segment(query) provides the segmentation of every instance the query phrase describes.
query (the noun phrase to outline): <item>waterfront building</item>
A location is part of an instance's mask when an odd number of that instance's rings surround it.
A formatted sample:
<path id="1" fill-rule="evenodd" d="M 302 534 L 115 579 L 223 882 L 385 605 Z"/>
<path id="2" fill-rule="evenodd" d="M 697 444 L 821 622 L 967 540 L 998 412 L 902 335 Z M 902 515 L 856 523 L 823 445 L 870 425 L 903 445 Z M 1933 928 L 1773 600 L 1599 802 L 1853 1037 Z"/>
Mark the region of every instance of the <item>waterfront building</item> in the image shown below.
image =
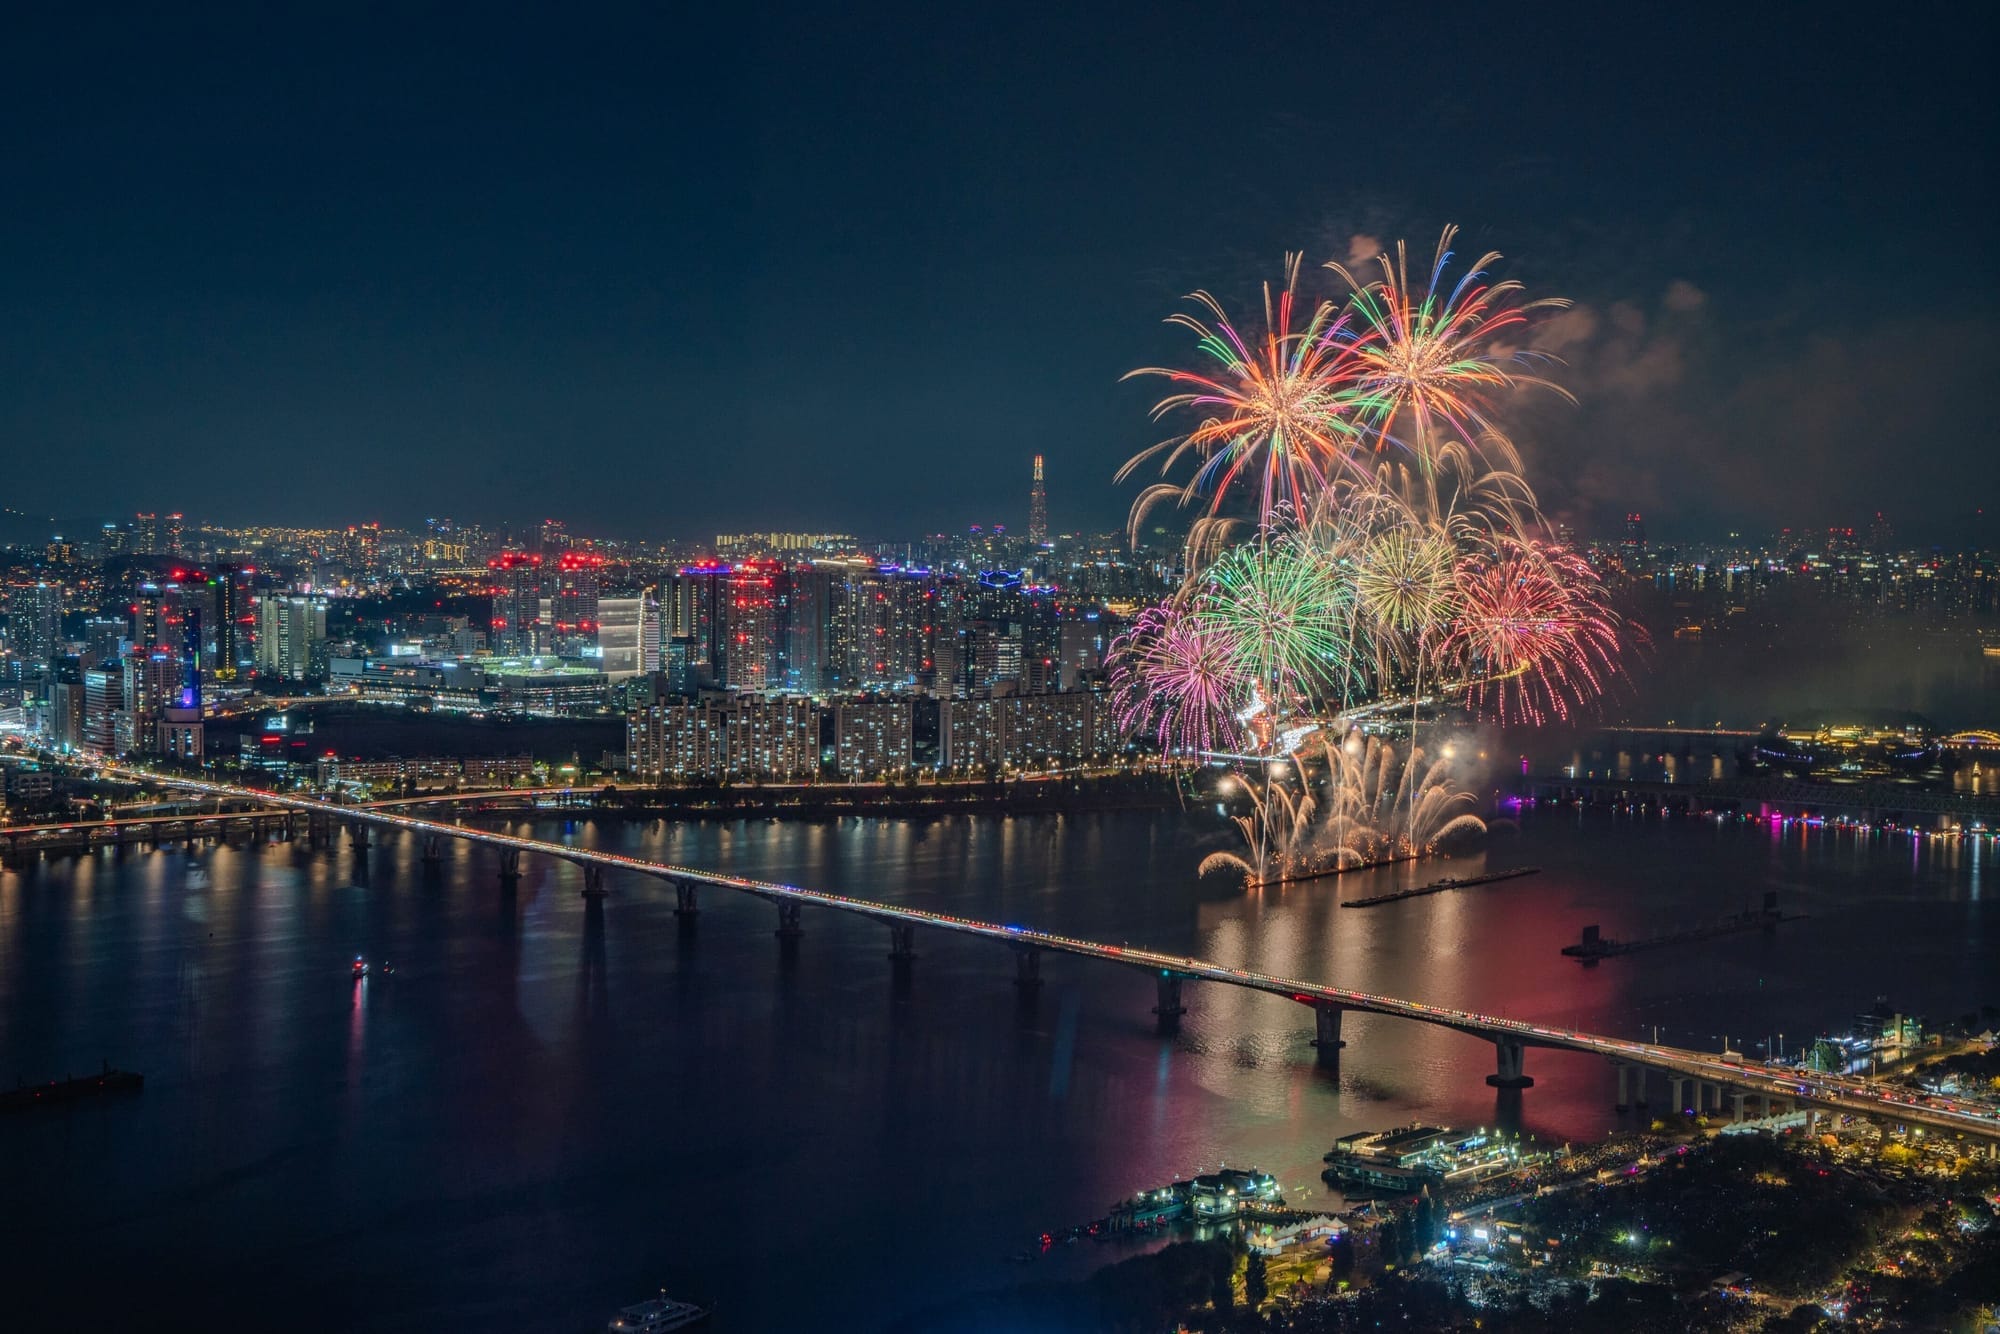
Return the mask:
<path id="1" fill-rule="evenodd" d="M 838 699 L 834 706 L 834 743 L 836 768 L 843 778 L 861 780 L 893 776 L 907 772 L 913 764 L 915 702 L 912 698 L 871 695 Z"/>

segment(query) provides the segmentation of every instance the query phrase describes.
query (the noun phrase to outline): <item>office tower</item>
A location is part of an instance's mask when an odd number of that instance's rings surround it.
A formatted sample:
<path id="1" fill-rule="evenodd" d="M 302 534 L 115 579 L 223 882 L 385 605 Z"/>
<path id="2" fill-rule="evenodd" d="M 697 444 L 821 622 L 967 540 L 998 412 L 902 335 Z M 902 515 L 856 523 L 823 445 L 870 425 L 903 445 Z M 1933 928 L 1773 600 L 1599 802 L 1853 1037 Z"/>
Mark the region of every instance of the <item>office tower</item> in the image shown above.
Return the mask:
<path id="1" fill-rule="evenodd" d="M 164 649 L 134 649 L 126 654 L 122 663 L 122 693 L 117 750 L 119 754 L 152 753 L 157 750 L 160 739 L 159 727 L 167 701 L 172 698 L 179 674 L 178 665 L 172 653 Z"/>
<path id="2" fill-rule="evenodd" d="M 258 600 L 257 670 L 290 681 L 300 681 L 322 676 L 327 635 L 327 605 L 323 600 L 299 595 L 270 595 Z"/>
<path id="3" fill-rule="evenodd" d="M 640 594 L 639 636 L 640 670 L 642 674 L 650 675 L 664 670 L 664 625 L 661 605 L 655 588 L 649 587 Z"/>
<path id="4" fill-rule="evenodd" d="M 49 708 L 46 731 L 50 744 L 59 749 L 77 749 L 83 744 L 85 690 L 80 662 L 74 656 L 60 656 L 48 663 L 53 676 L 49 686 Z"/>
<path id="5" fill-rule="evenodd" d="M 1631 512 L 1626 517 L 1622 552 L 1626 569 L 1636 569 L 1643 565 L 1646 557 L 1646 532 L 1642 517 L 1638 512 Z"/>
<path id="6" fill-rule="evenodd" d="M 180 555 L 183 550 L 183 515 L 178 512 L 166 515 L 161 527 L 162 550 L 167 554 Z"/>
<path id="7" fill-rule="evenodd" d="M 123 669 L 113 663 L 85 667 L 82 674 L 84 700 L 80 743 L 82 748 L 104 755 L 117 754 L 117 723 L 123 704 Z"/>
<path id="8" fill-rule="evenodd" d="M 129 627 L 126 621 L 115 618 L 93 617 L 84 622 L 84 661 L 87 666 L 97 666 L 117 660 L 124 646 Z"/>
<path id="9" fill-rule="evenodd" d="M 160 751 L 168 758 L 187 763 L 200 763 L 205 751 L 205 726 L 202 720 L 202 697 L 203 651 L 202 620 L 200 608 L 189 606 L 184 613 L 182 650 L 179 662 L 180 676 L 178 685 L 163 711 Z"/>
<path id="10" fill-rule="evenodd" d="M 645 608 L 649 600 L 643 593 L 598 598 L 595 644 L 581 656 L 594 657 L 608 680 L 618 681 L 638 676 L 644 669 Z"/>
<path id="11" fill-rule="evenodd" d="M 504 552 L 487 563 L 493 580 L 491 587 L 492 608 L 489 639 L 497 654 L 531 655 L 540 651 L 547 631 L 542 619 L 542 556 L 518 552 Z"/>
<path id="12" fill-rule="evenodd" d="M 224 683 L 235 681 L 244 668 L 256 660 L 251 646 L 259 616 L 248 600 L 248 576 L 241 570 L 223 566 L 208 579 L 210 639 L 209 643 L 211 680 Z"/>
<path id="13" fill-rule="evenodd" d="M 157 513 L 143 512 L 135 515 L 132 527 L 131 550 L 138 554 L 155 554 L 161 552 L 160 531 Z"/>
<path id="14" fill-rule="evenodd" d="M 62 585 L 40 582 L 19 591 L 14 598 L 10 634 L 19 655 L 39 671 L 45 670 L 52 659 L 61 653 L 63 646 L 61 623 L 63 590 Z"/>
<path id="15" fill-rule="evenodd" d="M 1869 528 L 1869 549 L 1876 554 L 1885 554 L 1893 550 L 1894 538 L 1893 528 L 1882 512 L 1876 512 Z"/>
<path id="16" fill-rule="evenodd" d="M 681 664 L 668 664 L 663 670 L 681 672 L 676 689 L 723 682 L 727 658 L 725 638 L 727 589 L 734 567 L 719 562 L 705 561 L 682 568 L 667 584 L 662 602 L 663 631 L 668 645 L 678 644 Z"/>
<path id="17" fill-rule="evenodd" d="M 1024 688 L 1037 692 L 1055 690 L 1060 685 L 1060 613 L 1054 594 L 1048 591 L 1024 592 L 1020 600 L 1021 671 Z"/>
<path id="18" fill-rule="evenodd" d="M 157 584 L 149 582 L 141 584 L 130 610 L 131 622 L 129 639 L 137 648 L 150 649 L 159 646 L 162 627 L 162 592 Z"/>
<path id="19" fill-rule="evenodd" d="M 1048 541 L 1047 507 L 1042 454 L 1036 454 L 1033 463 L 1033 477 L 1031 489 L 1028 534 L 1030 542 L 1038 545 Z"/>
<path id="20" fill-rule="evenodd" d="M 592 657 L 598 645 L 600 582 L 604 561 L 602 557 L 578 552 L 565 552 L 555 561 L 553 578 L 549 582 L 549 620 L 553 635 L 553 650 L 559 657 Z"/>

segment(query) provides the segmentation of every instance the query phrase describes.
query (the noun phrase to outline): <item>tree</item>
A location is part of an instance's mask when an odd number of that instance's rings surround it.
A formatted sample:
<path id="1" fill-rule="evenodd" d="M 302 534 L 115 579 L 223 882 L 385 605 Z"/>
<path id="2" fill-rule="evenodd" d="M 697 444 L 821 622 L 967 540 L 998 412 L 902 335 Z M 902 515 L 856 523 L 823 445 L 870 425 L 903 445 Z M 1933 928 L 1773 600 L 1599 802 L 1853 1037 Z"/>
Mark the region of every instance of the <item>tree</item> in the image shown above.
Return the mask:
<path id="1" fill-rule="evenodd" d="M 1245 1273 L 1245 1293 L 1247 1303 L 1253 1308 L 1261 1307 L 1268 1295 L 1268 1286 L 1266 1260 L 1262 1253 L 1253 1251 L 1248 1258 Z"/>
<path id="2" fill-rule="evenodd" d="M 1355 1266 L 1355 1254 L 1352 1233 L 1342 1232 L 1332 1239 L 1329 1246 L 1329 1255 L 1332 1280 L 1344 1281 L 1351 1277 Z"/>
<path id="3" fill-rule="evenodd" d="M 1225 1264 L 1217 1267 L 1212 1278 L 1211 1303 L 1217 1312 L 1228 1312 L 1234 1309 L 1233 1266 Z"/>
<path id="4" fill-rule="evenodd" d="M 1397 1220 L 1390 1218 L 1383 1222 L 1377 1232 L 1377 1238 L 1381 1253 L 1382 1263 L 1386 1266 L 1400 1266 L 1404 1260 L 1401 1230 Z"/>

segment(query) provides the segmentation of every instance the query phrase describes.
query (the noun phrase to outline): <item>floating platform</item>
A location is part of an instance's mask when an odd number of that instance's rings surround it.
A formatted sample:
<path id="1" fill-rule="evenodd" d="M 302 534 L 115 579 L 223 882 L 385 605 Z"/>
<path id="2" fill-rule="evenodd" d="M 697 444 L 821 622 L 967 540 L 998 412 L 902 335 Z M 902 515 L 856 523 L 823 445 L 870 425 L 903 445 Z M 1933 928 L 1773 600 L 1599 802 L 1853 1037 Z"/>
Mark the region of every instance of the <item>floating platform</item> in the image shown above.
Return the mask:
<path id="1" fill-rule="evenodd" d="M 1601 959 L 1755 930 L 1774 930 L 1780 923 L 1804 919 L 1805 914 L 1783 914 L 1776 907 L 1776 892 L 1766 892 L 1762 909 L 1739 913 L 1720 921 L 1680 931 L 1633 941 L 1621 941 L 1601 936 L 1597 925 L 1585 926 L 1579 942 L 1562 947 L 1562 954 L 1589 965 Z"/>
<path id="2" fill-rule="evenodd" d="M 144 1077 L 140 1074 L 111 1068 L 107 1064 L 99 1074 L 80 1078 L 71 1076 L 63 1080 L 31 1085 L 22 1085 L 12 1090 L 0 1091 L 0 1110 L 19 1110 L 39 1106 L 70 1102 L 107 1094 L 137 1092 L 143 1087 Z"/>
<path id="3" fill-rule="evenodd" d="M 1451 890 L 1517 878 L 1539 873 L 1540 867 L 1523 867 L 1468 877 L 1446 877 L 1427 885 L 1346 901 L 1339 905 L 1344 908 L 1360 908 L 1371 907 Z"/>

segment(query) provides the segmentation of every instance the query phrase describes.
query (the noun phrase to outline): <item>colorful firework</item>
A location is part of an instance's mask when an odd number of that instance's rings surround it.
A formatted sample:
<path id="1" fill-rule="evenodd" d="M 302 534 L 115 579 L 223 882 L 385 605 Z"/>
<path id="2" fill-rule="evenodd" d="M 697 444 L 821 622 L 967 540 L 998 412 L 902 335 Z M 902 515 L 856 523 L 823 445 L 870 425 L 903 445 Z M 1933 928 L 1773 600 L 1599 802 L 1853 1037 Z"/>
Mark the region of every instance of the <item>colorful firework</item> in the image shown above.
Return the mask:
<path id="1" fill-rule="evenodd" d="M 1294 329 L 1300 256 L 1290 254 L 1283 289 L 1264 288 L 1265 326 L 1262 337 L 1246 341 L 1217 299 L 1203 290 L 1190 295 L 1205 315 L 1178 313 L 1168 320 L 1195 333 L 1199 349 L 1220 367 L 1209 374 L 1149 366 L 1126 376 L 1159 375 L 1184 388 L 1157 403 L 1154 420 L 1188 408 L 1208 415 L 1192 431 L 1154 445 L 1128 461 L 1116 476 L 1122 482 L 1148 460 L 1162 455 L 1161 474 L 1171 473 L 1185 458 L 1199 461 L 1194 476 L 1183 485 L 1153 487 L 1134 508 L 1135 531 L 1146 507 L 1172 493 L 1185 505 L 1207 496 L 1209 515 L 1215 516 L 1238 483 L 1253 482 L 1258 495 L 1257 523 L 1264 524 L 1285 511 L 1303 513 L 1319 489 L 1353 469 L 1366 444 L 1365 431 L 1353 418 L 1361 393 L 1354 378 L 1357 344 L 1331 302 L 1319 301 L 1301 328 Z"/>
<path id="2" fill-rule="evenodd" d="M 1543 722 L 1551 715 L 1567 719 L 1572 709 L 1601 696 L 1607 679 L 1617 671 L 1621 621 L 1607 605 L 1602 583 L 1587 562 L 1568 549 L 1534 540 L 1505 540 L 1489 554 L 1464 560 L 1459 570 L 1460 611 L 1447 639 L 1446 654 L 1469 679 L 1468 697 L 1475 709 L 1489 709 L 1501 722 Z"/>
<path id="3" fill-rule="evenodd" d="M 1203 630 L 1228 644 L 1243 679 L 1256 684 L 1267 698 L 1282 707 L 1309 701 L 1342 701 L 1352 694 L 1358 682 L 1358 633 L 1353 585 L 1343 570 L 1327 561 L 1301 533 L 1264 533 L 1257 540 L 1229 550 L 1202 576 L 1205 586 L 1194 613 Z"/>
<path id="4" fill-rule="evenodd" d="M 1486 282 L 1488 267 L 1501 257 L 1496 253 L 1484 254 L 1454 285 L 1445 283 L 1456 227 L 1445 228 L 1427 277 L 1419 270 L 1420 286 L 1412 284 L 1406 245 L 1398 241 L 1393 259 L 1386 253 L 1378 257 L 1382 277 L 1365 283 L 1337 261 L 1327 263 L 1350 287 L 1349 313 L 1354 317 L 1351 372 L 1363 391 L 1352 396 L 1364 422 L 1381 443 L 1393 443 L 1405 450 L 1432 501 L 1441 450 L 1454 443 L 1483 455 L 1496 470 L 1519 474 L 1521 460 L 1492 416 L 1492 396 L 1521 385 L 1541 386 L 1568 397 L 1557 385 L 1525 371 L 1526 355 L 1506 348 L 1505 340 L 1520 339 L 1536 312 L 1568 306 L 1562 299 L 1520 300 L 1522 285 L 1514 281 Z"/>
<path id="5" fill-rule="evenodd" d="M 1239 739 L 1234 716 L 1249 693 L 1249 682 L 1238 667 L 1231 643 L 1211 632 L 1180 604 L 1171 602 L 1145 609 L 1111 647 L 1111 695 L 1120 725 L 1129 733 L 1150 734 L 1167 754 L 1230 750 Z"/>

